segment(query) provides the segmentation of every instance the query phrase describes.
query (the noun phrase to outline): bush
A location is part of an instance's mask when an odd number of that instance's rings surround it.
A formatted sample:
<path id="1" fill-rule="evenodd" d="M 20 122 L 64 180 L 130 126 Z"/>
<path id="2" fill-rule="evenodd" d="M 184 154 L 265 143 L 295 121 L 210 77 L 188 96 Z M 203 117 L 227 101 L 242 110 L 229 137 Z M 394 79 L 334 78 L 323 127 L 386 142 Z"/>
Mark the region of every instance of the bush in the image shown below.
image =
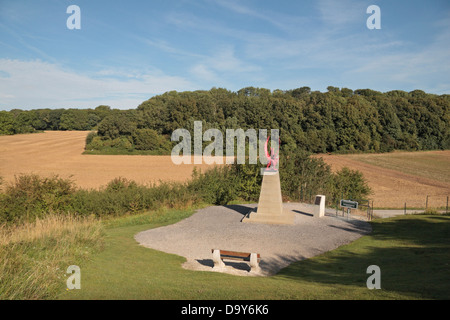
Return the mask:
<path id="1" fill-rule="evenodd" d="M 130 151 L 133 149 L 133 145 L 129 138 L 127 136 L 123 136 L 112 140 L 110 140 L 110 146 L 119 150 L 123 150 Z"/>
<path id="2" fill-rule="evenodd" d="M 42 217 L 49 213 L 61 211 L 71 200 L 71 196 L 76 190 L 74 183 L 68 179 L 63 179 L 56 176 L 48 178 L 42 178 L 37 175 L 21 175 L 15 178 L 15 182 L 7 186 L 3 197 L 0 204 L 0 222 L 8 222 L 20 220 L 33 220 L 37 217 Z"/>
<path id="3" fill-rule="evenodd" d="M 124 111 L 120 113 L 114 113 L 107 116 L 99 123 L 98 128 L 98 135 L 105 139 L 115 139 L 121 136 L 128 136 L 132 134 L 136 128 L 136 125 Z"/>
<path id="4" fill-rule="evenodd" d="M 237 198 L 241 199 L 245 201 L 258 201 L 261 187 L 262 180 L 262 176 L 260 172 L 261 165 L 241 164 L 237 164 L 235 163 L 232 168 L 233 172 L 237 179 L 234 181 L 237 194 Z"/>
<path id="5" fill-rule="evenodd" d="M 104 146 L 104 141 L 98 136 L 92 136 L 92 140 L 87 144 L 86 145 L 85 149 L 88 150 L 101 150 Z M 89 135 L 88 136 L 89 138 Z"/>
<path id="6" fill-rule="evenodd" d="M 342 197 L 349 199 L 363 199 L 368 196 L 371 192 L 371 190 L 363 176 L 361 172 L 344 167 L 333 175 L 332 176 L 329 187 L 329 195 L 334 202 L 338 201 Z"/>
<path id="7" fill-rule="evenodd" d="M 221 167 L 215 167 L 202 174 L 194 169 L 192 180 L 188 183 L 187 187 L 190 192 L 199 196 L 203 202 L 216 205 L 224 205 L 237 198 L 238 192 L 237 194 L 238 177 L 234 174 L 234 170 L 229 166 L 225 166 Z"/>
<path id="8" fill-rule="evenodd" d="M 322 158 L 311 158 L 306 152 L 300 151 L 294 151 L 296 152 L 282 153 L 280 160 L 280 178 L 283 195 L 292 200 L 303 201 L 308 200 L 308 195 L 324 194 L 326 192 L 331 175 L 331 171 L 330 166 L 325 163 Z"/>
<path id="9" fill-rule="evenodd" d="M 93 131 L 91 131 L 87 136 L 85 141 L 86 145 L 86 146 L 90 144 L 94 138 L 98 136 L 97 132 Z"/>
<path id="10" fill-rule="evenodd" d="M 170 146 L 170 142 L 162 136 L 158 134 L 155 130 L 151 129 L 138 129 L 132 134 L 135 150 L 146 150 L 159 151 L 164 152 L 162 151 L 167 151 Z"/>

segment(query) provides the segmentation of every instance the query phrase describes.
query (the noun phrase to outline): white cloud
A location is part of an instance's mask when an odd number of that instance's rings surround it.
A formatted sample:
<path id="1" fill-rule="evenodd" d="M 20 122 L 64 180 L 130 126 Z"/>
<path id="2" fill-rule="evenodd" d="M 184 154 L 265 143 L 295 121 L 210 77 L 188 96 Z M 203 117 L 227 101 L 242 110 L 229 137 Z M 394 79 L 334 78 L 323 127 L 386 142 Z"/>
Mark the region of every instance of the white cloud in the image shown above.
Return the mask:
<path id="1" fill-rule="evenodd" d="M 261 11 L 260 7 L 256 8 L 252 8 L 242 5 L 242 1 L 238 3 L 233 1 L 227 0 L 215 0 L 214 2 L 218 5 L 239 14 L 245 15 L 267 22 L 277 28 L 284 31 L 292 32 L 293 23 L 297 23 L 304 20 L 297 17 L 294 19 L 290 16 L 282 15 L 276 12 L 265 13 Z"/>
<path id="2" fill-rule="evenodd" d="M 134 71 L 129 71 L 125 75 L 123 71 L 103 70 L 96 74 L 82 74 L 64 68 L 58 65 L 39 60 L 25 61 L 20 60 L 0 59 L 0 71 L 10 74 L 8 78 L 0 77 L 0 97 L 2 97 L 0 108 L 6 109 L 17 108 L 29 108 L 60 107 L 64 108 L 73 107 L 95 107 L 100 104 L 109 104 L 113 107 L 122 108 L 134 108 L 144 100 L 155 94 L 159 94 L 172 90 L 192 90 L 196 87 L 184 78 L 177 76 L 169 76 L 159 71 L 153 71 L 149 73 Z"/>
<path id="3" fill-rule="evenodd" d="M 215 82 L 219 80 L 218 75 L 212 70 L 207 66 L 201 63 L 194 65 L 190 70 L 191 73 L 197 78 L 199 78 L 205 81 L 211 82 Z"/>
<path id="4" fill-rule="evenodd" d="M 254 77 L 261 72 L 262 68 L 237 57 L 236 56 L 233 47 L 229 46 L 222 46 L 214 51 L 213 55 L 206 56 L 193 66 L 190 70 L 193 75 L 203 81 L 209 82 L 213 86 L 217 86 L 230 85 L 234 86 L 233 79 L 251 78 Z"/>

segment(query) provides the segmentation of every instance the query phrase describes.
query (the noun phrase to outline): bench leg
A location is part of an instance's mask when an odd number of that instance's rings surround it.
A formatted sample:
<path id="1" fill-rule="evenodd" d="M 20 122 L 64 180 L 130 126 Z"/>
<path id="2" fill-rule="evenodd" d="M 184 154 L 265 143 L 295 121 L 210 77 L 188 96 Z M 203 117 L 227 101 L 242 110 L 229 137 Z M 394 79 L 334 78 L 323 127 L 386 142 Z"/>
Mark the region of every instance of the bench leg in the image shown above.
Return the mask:
<path id="1" fill-rule="evenodd" d="M 213 269 L 215 269 L 222 270 L 225 266 L 225 265 L 221 258 L 220 254 L 220 250 L 216 249 L 213 252 L 213 259 L 214 265 Z"/>
<path id="2" fill-rule="evenodd" d="M 258 264 L 257 254 L 255 253 L 251 253 L 250 258 L 250 262 L 251 272 L 256 272 L 260 271 L 259 262 Z"/>

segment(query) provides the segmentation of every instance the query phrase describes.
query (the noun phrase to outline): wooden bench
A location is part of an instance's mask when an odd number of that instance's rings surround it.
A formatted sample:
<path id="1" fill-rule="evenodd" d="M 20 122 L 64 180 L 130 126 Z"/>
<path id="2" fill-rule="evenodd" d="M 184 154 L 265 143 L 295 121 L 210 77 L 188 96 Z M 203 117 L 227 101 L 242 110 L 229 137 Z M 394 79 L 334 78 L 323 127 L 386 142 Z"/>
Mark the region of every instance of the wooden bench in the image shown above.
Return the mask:
<path id="1" fill-rule="evenodd" d="M 259 271 L 260 254 L 256 253 L 251 253 L 239 252 L 223 250 L 216 249 L 212 249 L 213 258 L 214 264 L 214 269 L 222 270 L 225 266 L 223 260 L 227 260 L 240 261 L 248 262 L 251 268 L 251 272 Z"/>

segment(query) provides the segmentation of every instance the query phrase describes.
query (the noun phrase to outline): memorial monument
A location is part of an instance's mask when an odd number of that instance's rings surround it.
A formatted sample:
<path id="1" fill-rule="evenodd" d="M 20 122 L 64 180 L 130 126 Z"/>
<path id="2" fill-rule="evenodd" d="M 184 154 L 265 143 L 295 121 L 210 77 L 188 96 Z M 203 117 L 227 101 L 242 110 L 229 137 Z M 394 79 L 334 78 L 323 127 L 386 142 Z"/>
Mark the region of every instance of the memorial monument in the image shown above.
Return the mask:
<path id="1" fill-rule="evenodd" d="M 270 156 L 267 150 L 268 138 L 265 147 L 265 151 L 268 162 L 267 167 L 262 172 L 263 176 L 262 183 L 258 205 L 256 212 L 252 210 L 243 218 L 242 222 L 247 223 L 283 224 L 292 225 L 294 224 L 294 212 L 283 208 L 280 179 L 278 168 L 279 155 L 271 148 Z"/>

